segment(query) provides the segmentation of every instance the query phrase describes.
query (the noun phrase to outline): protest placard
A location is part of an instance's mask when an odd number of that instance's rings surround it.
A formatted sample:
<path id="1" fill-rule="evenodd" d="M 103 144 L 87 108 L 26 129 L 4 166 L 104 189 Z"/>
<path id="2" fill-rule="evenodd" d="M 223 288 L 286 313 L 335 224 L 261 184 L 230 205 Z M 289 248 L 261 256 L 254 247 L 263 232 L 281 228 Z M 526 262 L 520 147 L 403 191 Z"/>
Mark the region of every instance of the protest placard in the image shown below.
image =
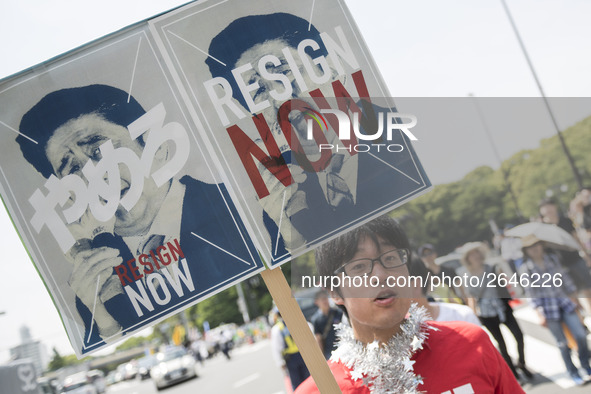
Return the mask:
<path id="1" fill-rule="evenodd" d="M 391 99 L 387 89 L 342 0 L 298 2 L 271 0 L 253 2 L 212 0 L 195 2 L 110 35 L 0 82 L 0 194 L 18 231 L 59 312 L 77 356 L 87 355 L 264 270 L 263 259 L 272 268 L 359 224 L 384 213 L 428 190 L 431 185 L 411 145 L 414 117 L 398 113 Z"/>
<path id="2" fill-rule="evenodd" d="M 166 71 L 144 23 L 112 35 L 4 81 L 0 88 L 0 192 L 13 221 L 60 314 L 76 355 L 85 355 L 185 308 L 263 269 L 263 265 L 225 188 L 211 164 L 210 152 L 205 150 Z M 27 288 L 23 290 L 17 297 L 27 297 Z"/>
<path id="3" fill-rule="evenodd" d="M 223 171 L 228 176 L 229 188 L 251 224 L 253 239 L 264 259 L 272 265 L 278 265 L 310 250 L 325 240 L 348 228 L 377 216 L 428 190 L 431 186 L 410 143 L 412 120 L 395 117 L 396 108 L 373 60 L 343 1 L 337 0 L 294 2 L 278 0 L 259 2 L 212 1 L 199 2 L 163 15 L 149 22 L 167 57 L 167 64 L 177 73 L 179 85 L 196 109 L 201 129 L 207 137 Z M 398 120 L 400 128 L 392 130 L 392 120 Z"/>

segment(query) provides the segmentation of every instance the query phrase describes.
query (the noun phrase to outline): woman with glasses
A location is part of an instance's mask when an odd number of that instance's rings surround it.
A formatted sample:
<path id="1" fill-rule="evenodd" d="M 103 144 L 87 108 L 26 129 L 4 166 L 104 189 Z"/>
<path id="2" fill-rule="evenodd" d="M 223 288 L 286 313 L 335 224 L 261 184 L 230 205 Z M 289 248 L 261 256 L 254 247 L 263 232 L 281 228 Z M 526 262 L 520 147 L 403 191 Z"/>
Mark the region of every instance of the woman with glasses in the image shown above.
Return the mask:
<path id="1" fill-rule="evenodd" d="M 463 281 L 466 286 L 467 303 L 473 310 L 483 325 L 493 336 L 497 342 L 499 350 L 514 374 L 519 377 L 515 367 L 519 368 L 528 379 L 532 379 L 532 373 L 526 368 L 524 352 L 524 339 L 523 334 L 513 314 L 513 310 L 509 304 L 510 295 L 504 287 L 498 285 L 497 275 L 492 266 L 486 263 L 486 254 L 487 250 L 484 244 L 480 242 L 471 242 L 463 245 L 461 263 L 468 273 L 467 280 Z M 518 364 L 515 366 L 507 350 L 506 344 L 501 331 L 501 323 L 508 327 L 517 342 Z"/>

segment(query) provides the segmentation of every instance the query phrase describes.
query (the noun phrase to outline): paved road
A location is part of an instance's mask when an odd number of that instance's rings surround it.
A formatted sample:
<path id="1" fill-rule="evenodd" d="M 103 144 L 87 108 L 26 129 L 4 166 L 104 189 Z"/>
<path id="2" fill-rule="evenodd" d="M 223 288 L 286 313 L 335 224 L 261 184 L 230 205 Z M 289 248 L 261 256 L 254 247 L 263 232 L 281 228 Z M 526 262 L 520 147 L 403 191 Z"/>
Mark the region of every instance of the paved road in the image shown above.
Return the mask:
<path id="1" fill-rule="evenodd" d="M 559 351 L 549 330 L 539 325 L 536 312 L 528 306 L 515 309 L 515 315 L 525 336 L 525 345 L 526 361 L 531 371 L 536 373 L 534 380 L 530 383 L 523 386 L 527 393 L 543 394 L 566 393 L 591 393 L 591 381 L 580 387 L 576 387 L 567 373 Z M 508 350 L 513 359 L 517 361 L 516 345 L 508 329 L 502 325 L 503 334 L 507 344 Z M 578 358 L 573 353 L 573 362 L 578 365 Z M 587 317 L 586 322 L 587 326 L 591 328 L 591 320 Z M 584 370 L 580 373 L 584 376 Z M 591 342 L 588 342 L 591 347 Z"/>
<path id="2" fill-rule="evenodd" d="M 233 351 L 231 360 L 227 360 L 220 355 L 212 360 L 207 360 L 203 366 L 198 366 L 199 378 L 176 385 L 161 392 L 165 394 L 192 394 L 199 393 L 230 394 L 234 393 L 247 394 L 291 394 L 283 374 L 273 361 L 269 341 L 265 340 L 251 345 L 245 345 Z M 533 380 L 523 386 L 526 392 L 535 394 L 578 393 L 591 393 L 591 382 L 582 387 L 575 387 L 567 374 L 559 352 L 549 331 L 538 325 L 535 311 L 528 307 L 517 308 L 515 314 L 525 335 L 526 360 L 530 369 L 536 374 Z M 150 379 L 142 382 L 136 381 L 119 383 L 109 388 L 108 394 L 153 394 L 158 393 Z M 505 337 L 510 354 L 517 360 L 516 346 L 508 330 L 504 330 Z M 591 326 L 591 321 L 587 320 L 588 325 Z"/>
<path id="3" fill-rule="evenodd" d="M 197 367 L 198 378 L 183 382 L 158 392 L 151 380 L 122 382 L 109 387 L 107 394 L 196 394 L 200 393 L 209 394 L 229 394 L 233 393 L 248 394 L 289 394 L 286 388 L 284 375 L 274 362 L 271 355 L 270 344 L 268 340 L 264 340 L 251 345 L 245 345 L 234 350 L 231 354 L 232 358 L 228 360 L 221 355 L 217 356 L 213 359 L 205 361 L 203 365 Z"/>

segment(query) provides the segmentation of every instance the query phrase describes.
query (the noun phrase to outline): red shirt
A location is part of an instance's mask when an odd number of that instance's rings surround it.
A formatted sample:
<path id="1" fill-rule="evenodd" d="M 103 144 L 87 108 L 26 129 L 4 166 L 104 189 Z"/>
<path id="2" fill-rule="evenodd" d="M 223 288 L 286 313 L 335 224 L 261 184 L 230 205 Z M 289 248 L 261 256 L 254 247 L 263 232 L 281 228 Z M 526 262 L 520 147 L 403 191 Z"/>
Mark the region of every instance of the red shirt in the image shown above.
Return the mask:
<path id="1" fill-rule="evenodd" d="M 428 324 L 438 330 L 429 330 L 429 336 L 423 345 L 423 349 L 416 352 L 412 359 L 416 361 L 414 365 L 414 372 L 423 377 L 423 384 L 418 385 L 418 390 L 430 394 L 511 393 L 524 393 L 508 366 L 483 329 L 473 324 L 461 322 L 437 322 L 429 321 Z M 362 380 L 353 381 L 350 376 L 350 370 L 341 363 L 329 362 L 330 368 L 343 394 L 369 394 L 369 389 L 363 385 Z M 295 394 L 319 393 L 314 381 L 311 376 L 296 389 Z"/>

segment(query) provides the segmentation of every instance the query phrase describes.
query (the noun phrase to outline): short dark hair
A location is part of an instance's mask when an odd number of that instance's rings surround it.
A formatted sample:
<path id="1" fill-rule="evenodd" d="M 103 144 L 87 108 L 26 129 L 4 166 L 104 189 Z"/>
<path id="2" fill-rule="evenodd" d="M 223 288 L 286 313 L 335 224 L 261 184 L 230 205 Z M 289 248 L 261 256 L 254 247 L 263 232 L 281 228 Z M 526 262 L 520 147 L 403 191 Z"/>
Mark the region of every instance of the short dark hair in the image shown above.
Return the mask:
<path id="1" fill-rule="evenodd" d="M 547 205 L 553 205 L 557 207 L 558 207 L 558 203 L 555 199 L 551 198 L 543 198 L 538 204 L 538 210 Z"/>
<path id="2" fill-rule="evenodd" d="M 88 114 L 96 114 L 110 122 L 126 127 L 145 113 L 141 105 L 128 93 L 114 87 L 96 84 L 82 87 L 70 88 L 55 91 L 46 95 L 26 113 L 23 116 L 20 123 L 19 130 L 23 135 L 19 135 L 15 140 L 19 145 L 25 159 L 35 167 L 46 179 L 54 172 L 45 152 L 47 143 L 57 128 L 72 120 Z M 25 137 L 33 138 L 37 143 L 33 142 Z"/>
<path id="3" fill-rule="evenodd" d="M 418 253 L 417 253 L 419 257 L 423 257 L 423 255 L 426 250 L 429 250 L 434 252 L 436 251 L 435 247 L 431 244 L 429 243 L 428 243 L 421 245 L 418 249 Z"/>
<path id="4" fill-rule="evenodd" d="M 352 259 L 357 251 L 357 247 L 360 240 L 367 237 L 378 243 L 377 237 L 380 237 L 397 248 L 402 249 L 408 249 L 410 254 L 410 244 L 405 232 L 397 221 L 386 215 L 384 215 L 373 220 L 363 225 L 328 242 L 316 249 L 315 254 L 315 261 L 318 273 L 322 277 L 330 277 L 335 275 L 335 271 L 345 263 Z M 348 312 L 343 305 L 337 305 L 348 318 Z M 408 255 L 408 260 L 411 261 L 412 256 Z M 335 290 L 340 294 L 340 288 Z"/>
<path id="5" fill-rule="evenodd" d="M 308 21 L 292 14 L 284 13 L 274 13 L 272 14 L 246 16 L 233 21 L 212 39 L 208 51 L 209 56 L 205 61 L 213 77 L 224 77 L 231 85 L 234 97 L 246 108 L 248 108 L 242 97 L 231 73 L 237 62 L 244 52 L 257 45 L 273 39 L 281 39 L 289 46 L 296 48 L 303 39 L 311 39 L 319 43 L 319 49 L 315 52 L 322 55 L 327 55 L 328 53 L 320 37 L 320 32 Z M 311 47 L 306 50 L 311 51 Z"/>
<path id="6" fill-rule="evenodd" d="M 421 291 L 422 295 L 425 296 L 427 295 L 428 286 L 431 286 L 428 282 L 430 276 L 429 271 L 423 262 L 418 258 L 411 260 L 408 265 L 409 272 L 409 276 L 416 277 L 420 277 L 422 286 Z"/>
<path id="7" fill-rule="evenodd" d="M 368 237 L 377 243 L 377 237 L 381 238 L 400 249 L 410 249 L 410 245 L 407 237 L 404 231 L 397 221 L 386 215 L 384 215 L 373 220 L 320 246 L 315 253 L 315 260 L 319 276 L 333 276 L 335 271 L 345 263 L 352 259 L 357 251 L 358 244 L 361 239 Z M 411 256 L 408 257 L 410 262 Z"/>

